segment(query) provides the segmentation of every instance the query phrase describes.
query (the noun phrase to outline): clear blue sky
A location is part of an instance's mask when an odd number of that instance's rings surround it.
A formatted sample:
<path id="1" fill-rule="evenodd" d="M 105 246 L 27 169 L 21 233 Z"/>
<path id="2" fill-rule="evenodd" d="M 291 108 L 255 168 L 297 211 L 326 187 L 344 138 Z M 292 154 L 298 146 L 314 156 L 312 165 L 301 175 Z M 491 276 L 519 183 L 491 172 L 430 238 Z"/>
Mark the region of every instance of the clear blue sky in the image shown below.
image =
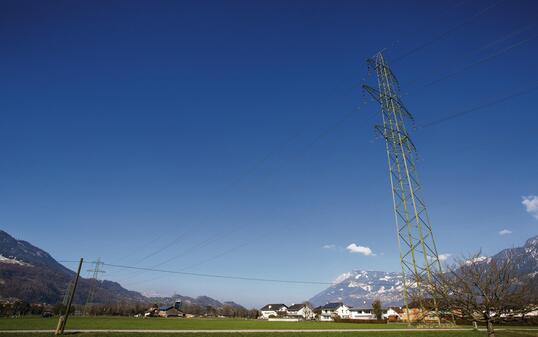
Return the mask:
<path id="1" fill-rule="evenodd" d="M 338 274 L 354 269 L 397 271 L 399 264 L 383 141 L 374 137 L 373 125 L 380 120 L 372 101 L 356 113 L 348 114 L 365 100 L 359 86 L 367 79 L 366 58 L 385 47 L 401 82 L 405 103 L 421 125 L 538 85 L 536 1 L 396 1 L 392 2 L 324 1 L 131 2 L 119 1 L 2 1 L 0 11 L 0 227 L 20 239 L 24 239 L 50 252 L 56 259 L 101 258 L 107 262 L 206 273 L 331 282 Z M 535 102 L 538 91 L 534 91 L 418 131 L 414 134 L 420 157 L 420 172 L 440 253 L 458 255 L 482 249 L 485 255 L 521 243 L 538 232 L 532 199 L 524 206 L 522 197 L 538 195 L 538 113 Z M 119 271 L 108 267 L 106 277 L 135 290 L 164 294 L 205 295 L 257 306 L 269 301 L 291 303 L 309 298 L 325 286 L 270 284 Z M 376 256 L 349 253 L 345 248 L 352 243 L 370 248 Z M 428 82 L 454 74 L 440 82 L 424 87 Z"/>

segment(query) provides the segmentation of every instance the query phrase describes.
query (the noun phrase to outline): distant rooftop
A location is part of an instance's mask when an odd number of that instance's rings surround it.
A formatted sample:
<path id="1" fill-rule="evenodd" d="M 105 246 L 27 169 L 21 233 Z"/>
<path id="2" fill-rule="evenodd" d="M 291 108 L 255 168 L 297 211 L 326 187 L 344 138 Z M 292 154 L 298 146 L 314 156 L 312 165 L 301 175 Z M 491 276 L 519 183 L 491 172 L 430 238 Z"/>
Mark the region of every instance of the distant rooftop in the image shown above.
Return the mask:
<path id="1" fill-rule="evenodd" d="M 283 307 L 288 307 L 284 304 L 268 304 L 266 305 L 260 309 L 261 311 L 276 310 L 277 310 Z"/>
<path id="2" fill-rule="evenodd" d="M 343 305 L 345 305 L 341 302 L 334 302 L 332 303 L 328 303 L 320 308 L 324 309 L 336 309 Z"/>

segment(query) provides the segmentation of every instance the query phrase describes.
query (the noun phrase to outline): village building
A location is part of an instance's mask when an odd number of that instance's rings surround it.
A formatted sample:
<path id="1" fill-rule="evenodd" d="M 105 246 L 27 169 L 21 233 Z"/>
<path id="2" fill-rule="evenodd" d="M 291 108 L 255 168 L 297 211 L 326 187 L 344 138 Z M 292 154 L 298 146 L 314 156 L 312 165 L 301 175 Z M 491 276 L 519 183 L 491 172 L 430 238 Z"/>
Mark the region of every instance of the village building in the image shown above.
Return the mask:
<path id="1" fill-rule="evenodd" d="M 185 315 L 181 310 L 181 301 L 176 301 L 174 305 L 172 306 L 163 306 L 159 307 L 155 305 L 149 308 L 149 310 L 145 313 L 144 317 L 162 317 L 166 318 L 171 317 L 184 317 Z"/>
<path id="2" fill-rule="evenodd" d="M 350 317 L 349 307 L 341 302 L 335 302 L 333 303 L 329 303 L 320 307 L 321 311 L 319 315 L 319 321 L 334 321 L 334 318 L 349 319 Z"/>
<path id="3" fill-rule="evenodd" d="M 361 320 L 375 320 L 376 318 L 372 308 L 350 308 L 349 311 L 349 317 L 350 319 Z"/>
<path id="4" fill-rule="evenodd" d="M 161 317 L 166 317 L 164 318 L 173 317 L 182 317 L 184 316 L 183 312 L 182 312 L 173 306 L 162 306 L 164 307 L 159 307 L 159 310 L 158 315 Z"/>
<path id="5" fill-rule="evenodd" d="M 434 323 L 438 322 L 439 318 L 435 314 L 434 312 L 430 311 L 426 311 L 415 307 L 411 307 L 408 309 L 403 308 L 402 312 L 400 313 L 400 317 L 402 321 L 407 322 L 417 322 Z"/>
<path id="6" fill-rule="evenodd" d="M 155 304 L 154 304 L 145 312 L 144 317 L 157 317 L 159 313 L 159 307 Z"/>
<path id="7" fill-rule="evenodd" d="M 263 307 L 260 310 L 261 315 L 260 318 L 264 319 L 268 319 L 272 317 L 279 317 L 286 316 L 288 307 L 284 304 L 268 304 Z"/>
<path id="8" fill-rule="evenodd" d="M 306 304 L 292 304 L 291 306 L 287 308 L 287 316 L 291 318 L 297 318 L 303 320 L 310 320 L 314 318 L 315 316 L 314 312 L 310 306 Z"/>
<path id="9" fill-rule="evenodd" d="M 395 322 L 400 320 L 403 312 L 401 308 L 387 308 L 389 309 L 383 310 L 383 319 L 385 319 L 390 322 Z"/>

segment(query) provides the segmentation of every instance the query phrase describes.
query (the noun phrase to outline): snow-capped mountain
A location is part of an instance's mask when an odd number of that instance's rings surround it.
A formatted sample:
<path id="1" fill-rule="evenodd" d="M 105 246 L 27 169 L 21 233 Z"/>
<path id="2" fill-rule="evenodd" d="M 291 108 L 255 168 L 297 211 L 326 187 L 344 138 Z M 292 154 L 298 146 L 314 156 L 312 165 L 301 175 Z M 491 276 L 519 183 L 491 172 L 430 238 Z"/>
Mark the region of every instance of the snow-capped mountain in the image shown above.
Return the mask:
<path id="1" fill-rule="evenodd" d="M 374 299 L 380 299 L 384 306 L 394 306 L 403 304 L 403 285 L 400 273 L 375 271 L 365 271 L 358 270 L 344 273 L 337 277 L 331 286 L 313 297 L 309 301 L 316 306 L 325 304 L 328 302 L 343 302 L 350 306 L 369 307 Z M 510 258 L 516 270 L 516 274 L 520 277 L 530 276 L 535 278 L 538 273 L 538 235 L 528 239 L 522 247 L 505 249 L 490 257 L 481 256 L 477 258 L 485 263 L 492 261 Z"/>
<path id="2" fill-rule="evenodd" d="M 505 259 L 509 257 L 511 259 L 512 263 L 516 269 L 519 276 L 535 276 L 538 272 L 538 236 L 535 236 L 528 239 L 522 247 L 520 247 L 505 249 L 501 251 L 492 257 L 493 260 L 500 260 Z"/>
<path id="3" fill-rule="evenodd" d="M 403 301 L 402 296 L 403 285 L 401 274 L 393 272 L 371 271 L 367 271 L 355 270 L 357 271 L 347 272 L 342 274 L 335 279 L 333 285 L 313 297 L 309 301 L 316 306 L 325 304 L 328 302 L 343 302 L 348 305 L 370 307 L 373 299 L 380 299 L 384 306 L 392 306 L 401 305 Z"/>
<path id="4" fill-rule="evenodd" d="M 63 301 L 63 296 L 68 284 L 73 278 L 75 273 L 59 263 L 47 252 L 25 241 L 15 239 L 4 231 L 0 230 L 0 298 L 15 298 L 32 303 L 57 303 Z M 100 280 L 94 298 L 95 303 L 133 302 L 146 303 L 174 303 L 175 300 L 180 299 L 185 303 L 218 308 L 228 305 L 228 306 L 241 307 L 233 302 L 220 302 L 207 296 L 191 297 L 176 295 L 169 297 L 147 297 L 135 291 L 131 291 L 124 288 L 118 283 L 106 280 Z M 75 304 L 85 303 L 91 284 L 89 279 L 81 277 L 75 298 Z"/>
<path id="5" fill-rule="evenodd" d="M 75 273 L 59 263 L 49 254 L 43 250 L 25 241 L 15 239 L 0 229 L 0 298 L 15 298 L 27 301 L 31 303 L 56 303 L 61 302 L 68 284 L 73 278 Z M 141 302 L 147 299 L 137 292 L 126 290 L 118 283 L 106 280 L 100 280 L 98 290 L 95 295 L 95 302 L 102 303 L 121 301 L 136 301 Z M 81 277 L 74 303 L 84 303 L 91 285 L 90 280 Z"/>

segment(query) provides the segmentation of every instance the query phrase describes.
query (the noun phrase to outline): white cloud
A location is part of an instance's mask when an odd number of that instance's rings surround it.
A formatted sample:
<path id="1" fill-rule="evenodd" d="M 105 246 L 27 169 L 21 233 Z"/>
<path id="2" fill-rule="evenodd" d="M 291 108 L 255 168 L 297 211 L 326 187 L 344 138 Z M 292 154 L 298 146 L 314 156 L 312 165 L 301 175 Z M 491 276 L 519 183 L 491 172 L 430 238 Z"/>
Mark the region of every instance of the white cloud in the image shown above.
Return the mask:
<path id="1" fill-rule="evenodd" d="M 438 257 L 439 261 L 443 262 L 448 260 L 448 258 L 453 254 L 447 253 L 443 254 L 439 254 Z"/>
<path id="2" fill-rule="evenodd" d="M 504 236 L 502 235 L 507 235 L 512 234 L 512 231 L 507 229 L 502 229 L 504 230 L 499 231 L 499 235 Z"/>
<path id="3" fill-rule="evenodd" d="M 536 195 L 531 195 L 529 196 L 523 196 L 522 199 L 522 203 L 525 207 L 527 212 L 534 216 L 537 220 L 538 218 L 538 196 Z"/>
<path id="4" fill-rule="evenodd" d="M 352 243 L 345 248 L 351 253 L 358 253 L 362 254 L 366 256 L 375 256 L 375 255 L 369 247 L 361 246 L 354 243 Z"/>
<path id="5" fill-rule="evenodd" d="M 333 249 L 337 247 L 333 244 L 326 244 L 321 247 L 324 249 Z"/>

